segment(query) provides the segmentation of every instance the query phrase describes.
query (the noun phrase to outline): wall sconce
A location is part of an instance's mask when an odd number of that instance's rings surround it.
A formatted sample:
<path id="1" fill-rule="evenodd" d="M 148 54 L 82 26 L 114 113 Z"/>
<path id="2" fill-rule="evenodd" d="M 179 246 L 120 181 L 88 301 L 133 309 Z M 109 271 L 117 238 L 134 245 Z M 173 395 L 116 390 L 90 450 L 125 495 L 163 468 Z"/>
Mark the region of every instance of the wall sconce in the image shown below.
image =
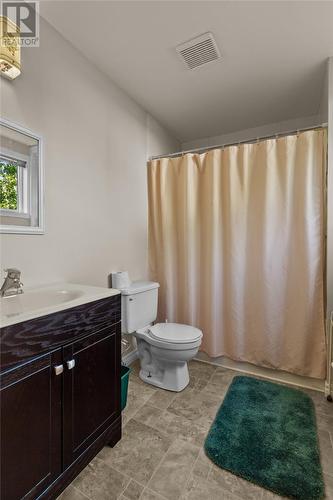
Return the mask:
<path id="1" fill-rule="evenodd" d="M 21 58 L 20 35 L 20 31 L 18 26 L 6 17 L 0 15 L 0 75 L 12 80 L 21 74 Z"/>

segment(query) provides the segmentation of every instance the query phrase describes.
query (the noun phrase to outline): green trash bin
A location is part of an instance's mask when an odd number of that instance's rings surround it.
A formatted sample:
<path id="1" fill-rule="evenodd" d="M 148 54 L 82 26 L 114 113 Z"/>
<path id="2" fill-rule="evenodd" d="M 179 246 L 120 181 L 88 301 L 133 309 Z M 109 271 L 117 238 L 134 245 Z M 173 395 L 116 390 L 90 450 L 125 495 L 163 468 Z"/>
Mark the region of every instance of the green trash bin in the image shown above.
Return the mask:
<path id="1" fill-rule="evenodd" d="M 125 408 L 127 403 L 128 385 L 129 380 L 129 376 L 131 369 L 128 367 L 122 364 L 121 369 L 121 410 L 122 412 Z"/>

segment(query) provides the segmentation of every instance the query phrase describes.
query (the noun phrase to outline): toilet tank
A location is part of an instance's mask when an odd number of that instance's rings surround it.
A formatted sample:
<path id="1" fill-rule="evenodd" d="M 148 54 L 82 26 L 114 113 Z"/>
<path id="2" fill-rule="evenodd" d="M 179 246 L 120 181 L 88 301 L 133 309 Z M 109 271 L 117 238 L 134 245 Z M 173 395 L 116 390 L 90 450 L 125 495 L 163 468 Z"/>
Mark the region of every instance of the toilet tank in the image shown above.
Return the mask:
<path id="1" fill-rule="evenodd" d="M 130 287 L 120 290 L 121 294 L 122 308 L 121 316 L 122 322 L 122 333 L 131 333 L 150 324 L 155 321 L 157 315 L 158 293 L 159 283 L 146 281 L 137 281 L 132 283 Z"/>

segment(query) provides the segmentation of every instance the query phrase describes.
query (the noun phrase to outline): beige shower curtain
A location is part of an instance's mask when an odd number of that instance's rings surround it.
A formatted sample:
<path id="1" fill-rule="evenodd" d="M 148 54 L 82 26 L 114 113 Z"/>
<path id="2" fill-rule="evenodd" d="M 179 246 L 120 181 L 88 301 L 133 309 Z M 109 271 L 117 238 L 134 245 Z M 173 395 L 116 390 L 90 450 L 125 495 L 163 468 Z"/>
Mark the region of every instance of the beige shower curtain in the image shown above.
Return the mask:
<path id="1" fill-rule="evenodd" d="M 186 154 L 179 157 L 154 160 L 148 164 L 149 225 L 149 261 L 152 278 L 160 282 L 159 319 L 191 324 L 201 328 L 204 335 L 201 349 L 212 357 L 224 355 L 233 359 L 319 378 L 325 378 L 325 350 L 323 280 L 324 268 L 324 188 L 326 140 L 325 130 L 313 130 L 285 137 L 208 151 L 202 154 Z"/>

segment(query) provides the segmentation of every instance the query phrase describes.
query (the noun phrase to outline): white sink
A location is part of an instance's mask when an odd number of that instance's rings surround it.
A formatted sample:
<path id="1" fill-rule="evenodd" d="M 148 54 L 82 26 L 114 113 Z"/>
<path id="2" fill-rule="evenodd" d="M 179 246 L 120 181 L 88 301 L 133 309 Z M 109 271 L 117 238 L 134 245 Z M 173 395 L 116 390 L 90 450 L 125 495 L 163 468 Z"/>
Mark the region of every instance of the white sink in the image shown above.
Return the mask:
<path id="1" fill-rule="evenodd" d="M 4 297 L 0 299 L 0 326 L 3 327 L 56 312 L 114 295 L 119 294 L 119 290 L 106 288 L 64 283 L 55 284 L 31 288 L 25 288 L 23 294 Z"/>

